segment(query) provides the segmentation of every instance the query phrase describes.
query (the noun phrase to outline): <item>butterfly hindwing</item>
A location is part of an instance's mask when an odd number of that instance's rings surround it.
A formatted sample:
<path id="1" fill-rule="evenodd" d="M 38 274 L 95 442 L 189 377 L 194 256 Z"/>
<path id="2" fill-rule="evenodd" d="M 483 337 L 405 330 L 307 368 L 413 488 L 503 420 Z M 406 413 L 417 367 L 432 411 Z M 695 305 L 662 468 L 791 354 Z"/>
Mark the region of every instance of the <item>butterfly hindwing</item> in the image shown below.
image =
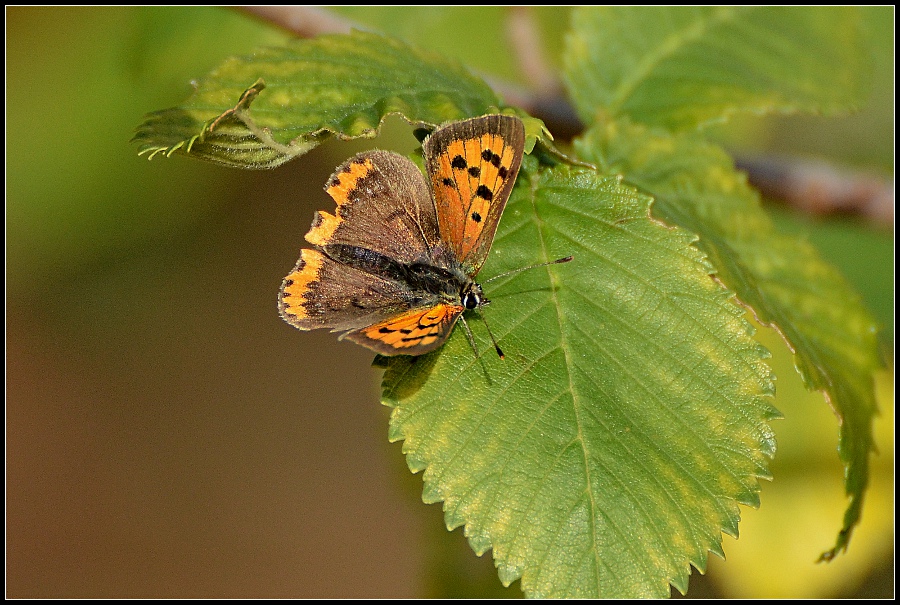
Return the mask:
<path id="1" fill-rule="evenodd" d="M 279 309 L 283 318 L 289 323 L 302 330 L 330 328 L 334 331 L 347 331 L 374 324 L 407 312 L 411 307 L 408 290 L 401 284 L 333 260 L 319 250 L 302 249 L 300 259 L 294 269 L 283 281 L 279 296 Z"/>
<path id="2" fill-rule="evenodd" d="M 279 298 L 279 307 L 283 318 L 296 327 L 303 330 L 326 328 L 344 333 L 344 337 L 385 355 L 409 354 L 419 355 L 437 348 L 445 341 L 464 308 L 460 305 L 438 304 L 415 308 L 408 289 L 396 283 L 333 260 L 318 250 L 304 249 L 294 271 L 285 278 Z"/>
<path id="3" fill-rule="evenodd" d="M 441 304 L 430 308 L 417 310 L 404 314 L 347 334 L 347 338 L 385 355 L 407 354 L 412 355 L 421 355 L 437 348 L 447 339 L 456 321 L 465 308 L 458 305 Z"/>
<path id="4" fill-rule="evenodd" d="M 488 254 L 501 216 L 517 176 L 524 151 L 524 125 L 518 118 L 501 115 L 490 115 L 451 124 L 434 132 L 423 144 L 427 171 L 431 178 L 432 191 L 442 240 L 450 245 L 461 263 L 473 277 L 482 266 Z"/>

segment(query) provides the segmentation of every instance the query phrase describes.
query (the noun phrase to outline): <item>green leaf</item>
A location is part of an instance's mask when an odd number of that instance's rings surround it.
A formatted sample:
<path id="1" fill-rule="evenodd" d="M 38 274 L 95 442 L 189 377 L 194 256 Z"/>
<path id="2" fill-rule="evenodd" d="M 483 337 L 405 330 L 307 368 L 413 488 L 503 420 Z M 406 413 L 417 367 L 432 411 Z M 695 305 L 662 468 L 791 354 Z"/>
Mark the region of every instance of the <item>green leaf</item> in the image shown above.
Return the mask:
<path id="1" fill-rule="evenodd" d="M 869 453 L 873 450 L 872 423 L 876 410 L 873 373 L 879 366 L 876 324 L 846 280 L 807 242 L 778 234 L 760 205 L 758 193 L 747 184 L 744 175 L 735 172 L 732 160 L 724 151 L 694 135 L 675 136 L 652 132 L 644 127 L 615 124 L 591 129 L 576 145 L 582 156 L 625 178 L 656 198 L 653 215 L 700 235 L 698 244 L 718 270 L 718 276 L 756 315 L 760 321 L 778 328 L 795 353 L 796 365 L 808 388 L 822 390 L 841 422 L 839 452 L 846 469 L 846 490 L 851 498 L 836 545 L 822 557 L 830 560 L 839 549 L 845 549 L 853 528 L 858 521 L 868 478 Z"/>
<path id="2" fill-rule="evenodd" d="M 334 35 L 299 41 L 286 47 L 262 49 L 249 56 L 231 58 L 197 84 L 196 92 L 179 107 L 148 114 L 134 137 L 142 154 L 154 155 L 179 153 L 243 168 L 272 168 L 302 154 L 333 134 L 343 138 L 374 137 L 384 117 L 396 112 L 412 123 L 435 126 L 444 122 L 494 112 L 500 100 L 483 81 L 473 76 L 459 64 L 392 39 L 369 33 L 355 32 L 350 35 Z"/>
<path id="3" fill-rule="evenodd" d="M 477 360 L 460 328 L 442 349 L 422 357 L 384 358 L 384 403 L 392 407 L 390 438 L 403 441 L 408 464 L 414 472 L 424 470 L 424 501 L 443 501 L 448 529 L 463 525 L 471 546 L 479 555 L 491 548 L 504 585 L 521 577 L 524 593 L 535 597 L 668 596 L 670 583 L 685 592 L 691 565 L 704 570 L 709 550 L 721 555 L 721 531 L 737 536 L 739 504 L 758 505 L 758 478 L 767 476 L 767 462 L 774 452 L 774 438 L 767 421 L 778 415 L 769 402 L 773 389 L 765 359 L 769 353 L 751 338 L 752 329 L 729 294 L 709 276 L 709 267 L 688 233 L 664 226 L 648 217 L 649 198 L 591 170 L 561 166 L 536 172 L 536 161 L 527 163 L 506 209 L 488 263 L 479 277 L 493 303 L 483 312 L 507 357 L 502 361 L 494 353 L 483 329 L 468 316 L 483 356 Z M 573 262 L 524 272 L 488 283 L 484 280 L 508 270 L 573 254 Z"/>
<path id="4" fill-rule="evenodd" d="M 565 80 L 582 119 L 589 125 L 601 118 L 628 117 L 634 122 L 680 130 L 723 121 L 736 112 L 835 112 L 855 108 L 867 89 L 867 68 L 858 10 L 854 7 L 741 7 L 593 7 L 574 10 L 565 58 Z"/>

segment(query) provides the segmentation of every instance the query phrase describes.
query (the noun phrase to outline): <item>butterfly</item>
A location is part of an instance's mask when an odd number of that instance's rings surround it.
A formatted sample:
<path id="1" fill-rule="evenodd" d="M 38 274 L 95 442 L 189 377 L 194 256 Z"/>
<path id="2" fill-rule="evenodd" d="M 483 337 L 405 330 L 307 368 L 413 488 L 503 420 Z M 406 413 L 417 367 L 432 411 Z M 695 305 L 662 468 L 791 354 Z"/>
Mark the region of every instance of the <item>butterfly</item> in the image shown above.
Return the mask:
<path id="1" fill-rule="evenodd" d="M 336 169 L 324 188 L 337 204 L 335 215 L 319 210 L 305 239 L 314 247 L 302 249 L 299 261 L 282 283 L 278 308 L 285 321 L 302 330 L 325 328 L 383 355 L 421 355 L 442 346 L 465 311 L 477 309 L 489 303 L 475 278 L 488 256 L 503 210 L 513 188 L 523 158 L 525 137 L 524 125 L 517 116 L 489 115 L 448 124 L 433 131 L 422 144 L 427 179 L 411 160 L 396 153 L 377 150 L 360 153 Z M 467 337 L 478 354 L 471 333 L 466 326 Z M 504 356 L 494 340 L 497 353 Z"/>

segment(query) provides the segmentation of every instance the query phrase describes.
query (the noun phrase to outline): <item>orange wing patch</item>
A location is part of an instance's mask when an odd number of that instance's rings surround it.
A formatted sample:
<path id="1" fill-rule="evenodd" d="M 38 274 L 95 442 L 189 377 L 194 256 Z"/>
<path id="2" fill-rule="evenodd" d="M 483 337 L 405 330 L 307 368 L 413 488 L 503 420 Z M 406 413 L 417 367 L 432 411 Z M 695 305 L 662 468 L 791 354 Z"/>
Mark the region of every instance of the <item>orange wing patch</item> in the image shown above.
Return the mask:
<path id="1" fill-rule="evenodd" d="M 310 317 L 304 305 L 306 295 L 310 289 L 310 284 L 318 280 L 324 260 L 324 255 L 316 250 L 302 249 L 300 258 L 294 271 L 284 279 L 279 299 L 282 316 L 294 325 L 302 329 L 311 329 L 321 326 L 317 324 L 307 326 L 302 322 Z"/>
<path id="2" fill-rule="evenodd" d="M 457 318 L 465 309 L 461 306 L 443 304 L 432 308 L 420 310 L 387 320 L 360 330 L 358 333 L 366 338 L 379 343 L 381 349 L 390 350 L 393 354 L 402 353 L 410 353 L 413 348 L 417 355 L 437 347 L 447 338 Z"/>
<path id="3" fill-rule="evenodd" d="M 498 199 L 504 184 L 510 176 L 510 168 L 513 164 L 516 151 L 514 147 L 507 144 L 499 134 L 485 133 L 476 138 L 452 140 L 438 161 L 438 169 L 433 176 L 433 188 L 444 206 L 439 211 L 446 224 L 449 240 L 455 244 L 455 250 L 460 259 L 467 258 L 476 247 L 487 222 L 492 204 L 501 204 L 506 201 Z"/>
<path id="4" fill-rule="evenodd" d="M 374 169 L 373 162 L 366 157 L 363 161 L 351 162 L 332 176 L 326 191 L 337 203 L 339 213 L 341 206 L 349 203 L 351 192 L 356 189 L 358 181 L 371 173 Z M 322 211 L 317 211 L 314 217 L 312 227 L 305 237 L 308 242 L 315 245 L 323 246 L 327 244 L 342 221 L 341 217 Z"/>

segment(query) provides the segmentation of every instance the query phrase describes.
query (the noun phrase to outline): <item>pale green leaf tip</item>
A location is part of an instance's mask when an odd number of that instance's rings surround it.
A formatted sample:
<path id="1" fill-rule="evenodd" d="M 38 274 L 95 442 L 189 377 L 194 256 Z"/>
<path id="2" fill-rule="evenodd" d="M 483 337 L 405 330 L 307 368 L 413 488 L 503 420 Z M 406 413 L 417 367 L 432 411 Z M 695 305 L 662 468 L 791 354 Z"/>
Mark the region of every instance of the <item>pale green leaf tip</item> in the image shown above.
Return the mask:
<path id="1" fill-rule="evenodd" d="M 402 440 L 404 436 L 398 426 L 394 423 L 390 423 L 388 431 L 388 440 L 392 443 Z M 393 405 L 387 403 L 383 398 L 381 402 L 385 405 Z"/>
<path id="2" fill-rule="evenodd" d="M 480 557 L 492 549 L 492 544 L 489 538 L 483 535 L 467 535 L 467 538 L 470 546 L 475 554 Z"/>
<path id="3" fill-rule="evenodd" d="M 733 515 L 729 515 L 726 519 L 724 519 L 721 525 L 721 532 L 733 538 L 737 539 L 739 536 L 739 530 L 740 514 L 739 509 L 736 509 L 737 512 Z"/>
<path id="4" fill-rule="evenodd" d="M 505 564 L 499 564 L 497 568 L 498 576 L 503 586 L 508 587 L 514 582 L 520 579 L 523 571 L 521 568 Z"/>
<path id="5" fill-rule="evenodd" d="M 670 579 L 669 584 L 681 593 L 681 595 L 686 595 L 689 585 L 689 574 L 679 574 L 677 577 Z"/>
<path id="6" fill-rule="evenodd" d="M 427 475 L 427 465 L 422 463 L 421 469 L 426 470 L 426 475 L 422 495 L 422 500 L 427 504 L 431 504 L 443 501 L 443 498 L 441 492 L 432 480 L 431 482 Z M 447 506 L 446 501 L 444 507 L 446 511 Z M 449 525 L 449 515 L 447 515 L 448 519 L 448 527 Z M 462 523 L 457 523 L 454 527 L 458 525 Z"/>
<path id="7" fill-rule="evenodd" d="M 723 560 L 726 558 L 724 550 L 721 542 L 718 542 L 709 546 L 709 551 Z"/>
<path id="8" fill-rule="evenodd" d="M 465 525 L 465 520 L 460 516 L 456 510 L 450 508 L 450 507 L 445 500 L 443 507 L 444 512 L 445 510 L 445 524 L 449 532 Z M 468 539 L 467 533 L 464 529 L 464 533 Z"/>
<path id="9" fill-rule="evenodd" d="M 405 452 L 408 467 L 413 474 L 423 471 L 427 468 L 427 464 L 412 452 Z M 435 501 L 431 501 L 425 500 L 430 503 Z M 423 501 L 425 498 L 423 494 Z"/>

